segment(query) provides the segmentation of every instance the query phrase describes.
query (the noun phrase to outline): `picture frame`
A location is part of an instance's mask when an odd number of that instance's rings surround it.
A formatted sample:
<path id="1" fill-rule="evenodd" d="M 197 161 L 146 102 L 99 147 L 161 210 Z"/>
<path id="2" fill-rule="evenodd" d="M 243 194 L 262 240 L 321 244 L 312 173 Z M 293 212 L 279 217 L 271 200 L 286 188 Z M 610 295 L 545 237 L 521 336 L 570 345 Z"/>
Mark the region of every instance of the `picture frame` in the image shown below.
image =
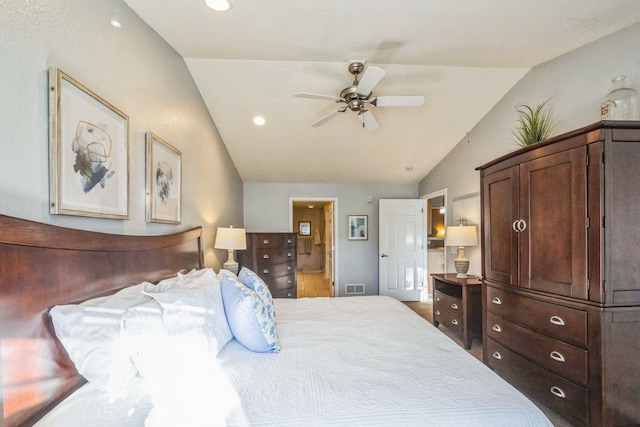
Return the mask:
<path id="1" fill-rule="evenodd" d="M 311 234 L 311 222 L 309 221 L 299 221 L 298 223 L 298 227 L 299 229 L 298 234 L 301 236 L 310 236 Z"/>
<path id="2" fill-rule="evenodd" d="M 52 67 L 49 71 L 49 148 L 50 192 L 50 213 L 57 214 L 116 219 L 129 219 L 129 120 L 128 116 L 92 91 L 59 69 Z"/>
<path id="3" fill-rule="evenodd" d="M 181 151 L 152 132 L 146 132 L 146 218 L 147 222 L 174 224 L 181 224 L 181 188 L 182 184 Z"/>
<path id="4" fill-rule="evenodd" d="M 349 229 L 348 240 L 368 240 L 368 215 L 348 215 L 348 225 Z"/>

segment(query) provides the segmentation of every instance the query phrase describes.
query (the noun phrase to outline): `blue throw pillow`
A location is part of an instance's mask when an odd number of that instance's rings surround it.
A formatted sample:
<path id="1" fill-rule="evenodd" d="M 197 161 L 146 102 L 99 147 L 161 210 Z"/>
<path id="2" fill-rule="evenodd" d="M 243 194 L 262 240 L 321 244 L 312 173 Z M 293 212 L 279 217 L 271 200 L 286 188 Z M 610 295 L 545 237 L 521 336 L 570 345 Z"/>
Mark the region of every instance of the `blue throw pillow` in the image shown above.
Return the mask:
<path id="1" fill-rule="evenodd" d="M 272 295 L 267 285 L 256 273 L 249 269 L 243 267 L 238 275 L 238 280 L 246 286 L 254 291 L 263 302 L 269 314 L 275 322 L 276 316 L 275 307 Z"/>
<path id="2" fill-rule="evenodd" d="M 269 313 L 261 298 L 254 291 L 238 281 L 225 275 L 222 280 L 222 292 L 224 307 L 229 325 L 236 340 L 250 350 L 256 352 L 279 352 L 280 348 L 279 340 L 276 330 L 275 319 Z"/>

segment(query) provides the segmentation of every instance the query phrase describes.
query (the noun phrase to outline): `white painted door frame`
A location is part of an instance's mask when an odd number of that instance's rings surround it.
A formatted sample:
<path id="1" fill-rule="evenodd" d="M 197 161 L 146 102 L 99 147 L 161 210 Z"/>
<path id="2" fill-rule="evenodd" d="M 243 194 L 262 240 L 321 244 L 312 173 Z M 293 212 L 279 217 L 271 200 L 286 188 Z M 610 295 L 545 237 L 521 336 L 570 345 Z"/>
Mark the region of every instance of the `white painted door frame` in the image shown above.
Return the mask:
<path id="1" fill-rule="evenodd" d="M 337 261 L 338 259 L 338 235 L 337 231 L 338 205 L 338 198 L 310 196 L 306 197 L 289 197 L 289 229 L 293 232 L 297 232 L 294 227 L 293 220 L 293 202 L 299 201 L 328 202 L 333 202 L 333 228 L 334 232 L 332 262 L 334 282 L 332 287 L 333 289 L 333 297 L 339 296 L 338 290 L 339 276 L 339 270 Z"/>
<path id="2" fill-rule="evenodd" d="M 444 225 L 447 226 L 448 203 L 447 194 L 447 188 L 439 190 L 420 196 L 421 199 L 425 199 L 425 201 L 429 199 L 441 196 L 444 196 L 445 216 Z M 425 246 L 425 266 L 428 266 L 428 230 L 425 223 L 425 234 L 424 238 Z M 447 260 L 447 248 L 445 245 L 444 256 L 444 267 L 446 272 Z M 425 289 L 425 295 L 423 295 L 421 299 L 424 301 L 432 297 L 427 293 L 427 289 Z M 427 267 L 427 278 L 429 278 L 431 273 Z M 424 218 L 427 218 L 426 214 Z"/>

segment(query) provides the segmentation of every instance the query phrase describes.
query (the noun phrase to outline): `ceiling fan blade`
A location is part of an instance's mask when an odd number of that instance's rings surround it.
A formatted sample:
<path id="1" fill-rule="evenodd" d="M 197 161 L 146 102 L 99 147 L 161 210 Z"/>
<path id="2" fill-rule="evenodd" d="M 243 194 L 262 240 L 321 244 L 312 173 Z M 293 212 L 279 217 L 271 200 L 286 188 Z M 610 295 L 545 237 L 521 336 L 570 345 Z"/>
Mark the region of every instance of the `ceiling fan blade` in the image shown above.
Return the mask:
<path id="1" fill-rule="evenodd" d="M 361 95 L 368 96 L 379 82 L 384 75 L 385 71 L 379 67 L 373 66 L 368 66 L 365 70 L 363 75 L 357 87 L 356 92 Z"/>
<path id="2" fill-rule="evenodd" d="M 378 129 L 379 125 L 371 112 L 367 110 L 368 111 L 358 114 L 358 117 L 363 124 L 363 127 L 370 131 L 374 131 Z"/>
<path id="3" fill-rule="evenodd" d="M 343 98 L 338 97 L 334 96 L 317 94 L 299 92 L 294 95 L 296 97 L 313 99 L 317 99 L 331 101 L 340 102 L 344 102 Z"/>
<path id="4" fill-rule="evenodd" d="M 318 127 L 334 117 L 340 113 L 342 113 L 346 111 L 346 107 L 337 110 L 330 113 L 318 120 L 314 122 L 309 126 L 313 127 Z"/>
<path id="5" fill-rule="evenodd" d="M 370 104 L 379 107 L 398 106 L 415 107 L 422 106 L 425 100 L 423 96 L 380 96 L 371 100 Z"/>

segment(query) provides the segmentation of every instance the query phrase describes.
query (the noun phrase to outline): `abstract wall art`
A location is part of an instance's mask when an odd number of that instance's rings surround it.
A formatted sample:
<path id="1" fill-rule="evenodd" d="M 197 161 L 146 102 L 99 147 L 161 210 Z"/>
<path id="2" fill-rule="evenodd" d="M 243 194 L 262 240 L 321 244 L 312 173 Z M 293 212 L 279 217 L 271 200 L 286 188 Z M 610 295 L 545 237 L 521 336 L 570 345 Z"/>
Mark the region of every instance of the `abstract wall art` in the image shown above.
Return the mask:
<path id="1" fill-rule="evenodd" d="M 60 70 L 53 67 L 49 72 L 49 87 L 50 205 L 50 213 L 120 219 L 128 219 L 129 162 L 128 125 L 128 116 L 75 80 Z"/>
<path id="2" fill-rule="evenodd" d="M 181 220 L 181 152 L 170 144 L 150 131 L 146 133 L 146 166 L 147 180 L 146 191 L 147 199 L 146 210 L 147 222 L 153 222 L 179 224 Z"/>

